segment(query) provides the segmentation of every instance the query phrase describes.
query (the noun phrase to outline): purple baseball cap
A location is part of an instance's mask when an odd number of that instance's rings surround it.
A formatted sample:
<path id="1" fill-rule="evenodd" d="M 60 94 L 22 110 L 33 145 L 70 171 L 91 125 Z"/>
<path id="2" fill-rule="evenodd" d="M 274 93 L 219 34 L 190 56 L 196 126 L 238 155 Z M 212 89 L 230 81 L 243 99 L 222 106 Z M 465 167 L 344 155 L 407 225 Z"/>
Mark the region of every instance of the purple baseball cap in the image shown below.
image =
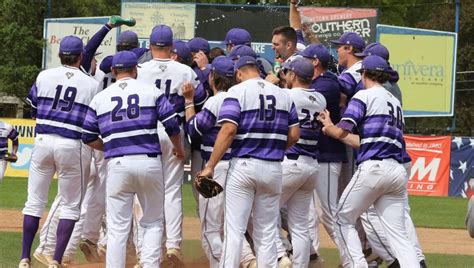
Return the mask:
<path id="1" fill-rule="evenodd" d="M 218 74 L 224 76 L 229 77 L 233 77 L 234 75 L 234 63 L 232 59 L 226 56 L 217 56 L 213 61 L 211 67 L 212 70 Z"/>
<path id="2" fill-rule="evenodd" d="M 172 46 L 173 42 L 173 34 L 172 30 L 169 26 L 165 25 L 158 25 L 154 27 L 150 36 L 150 44 L 153 45 L 162 47 L 167 46 Z"/>
<path id="3" fill-rule="evenodd" d="M 308 46 L 303 50 L 304 51 L 297 53 L 300 55 L 306 58 L 317 59 L 326 64 L 330 62 L 331 58 L 330 54 L 326 47 L 321 44 L 312 44 Z"/>
<path id="4" fill-rule="evenodd" d="M 106 57 L 102 60 L 102 61 L 99 67 L 100 70 L 107 74 L 111 72 L 112 63 L 113 59 L 113 57 L 114 56 L 110 55 Z"/>
<path id="5" fill-rule="evenodd" d="M 173 47 L 172 52 L 176 54 L 181 58 L 186 61 L 189 61 L 191 58 L 191 52 L 189 47 L 187 43 L 183 41 L 179 40 L 174 40 L 173 43 Z"/>
<path id="6" fill-rule="evenodd" d="M 372 55 L 368 56 L 363 59 L 361 67 L 357 72 L 362 72 L 365 70 L 370 70 L 377 71 L 388 72 L 392 69 L 391 68 L 387 61 L 381 57 L 376 55 Z"/>
<path id="7" fill-rule="evenodd" d="M 362 50 L 364 50 L 365 46 L 365 42 L 363 38 L 361 36 L 354 32 L 345 32 L 338 40 L 334 40 L 330 41 L 331 43 L 336 45 L 339 46 L 346 45 L 350 45 L 357 49 Z"/>
<path id="8" fill-rule="evenodd" d="M 251 65 L 258 65 L 256 59 L 252 57 L 248 56 L 242 56 L 244 57 L 240 57 L 235 63 L 234 68 L 234 72 L 235 72 L 239 69 L 244 66 Z"/>
<path id="9" fill-rule="evenodd" d="M 117 43 L 117 45 L 134 45 L 138 46 L 138 37 L 136 33 L 132 31 L 128 30 L 127 31 L 121 32 L 121 33 L 118 38 Z"/>
<path id="10" fill-rule="evenodd" d="M 112 68 L 128 68 L 132 67 L 137 66 L 138 62 L 138 60 L 136 54 L 132 52 L 128 51 L 121 51 L 117 53 L 113 56 L 112 63 Z"/>
<path id="11" fill-rule="evenodd" d="M 312 79 L 314 75 L 314 67 L 311 61 L 305 58 L 299 57 L 292 60 L 293 61 L 283 63 L 282 67 L 287 70 L 294 72 L 297 76 L 310 80 L 312 80 Z"/>
<path id="12" fill-rule="evenodd" d="M 376 55 L 381 57 L 388 61 L 389 59 L 389 52 L 387 48 L 383 45 L 380 43 L 377 42 L 367 45 L 363 52 L 354 54 L 358 57 L 364 57 L 372 55 Z"/>
<path id="13" fill-rule="evenodd" d="M 77 55 L 81 54 L 84 50 L 83 45 L 83 43 L 80 38 L 76 36 L 70 35 L 63 38 L 60 43 L 59 53 L 65 55 Z"/>
<path id="14" fill-rule="evenodd" d="M 197 52 L 202 51 L 205 53 L 209 53 L 210 49 L 210 47 L 209 42 L 205 39 L 200 37 L 196 37 L 194 38 L 193 38 L 188 41 L 188 45 L 192 53 L 193 52 Z"/>
<path id="15" fill-rule="evenodd" d="M 233 47 L 228 56 L 233 60 L 236 60 L 244 56 L 248 56 L 252 57 L 256 59 L 257 57 L 257 55 L 254 50 L 250 47 L 246 45 L 238 45 L 234 47 Z"/>
<path id="16" fill-rule="evenodd" d="M 251 43 L 251 37 L 250 33 L 246 30 L 241 28 L 231 28 L 226 34 L 225 39 L 223 43 L 227 45 L 231 44 L 236 45 L 250 45 Z"/>

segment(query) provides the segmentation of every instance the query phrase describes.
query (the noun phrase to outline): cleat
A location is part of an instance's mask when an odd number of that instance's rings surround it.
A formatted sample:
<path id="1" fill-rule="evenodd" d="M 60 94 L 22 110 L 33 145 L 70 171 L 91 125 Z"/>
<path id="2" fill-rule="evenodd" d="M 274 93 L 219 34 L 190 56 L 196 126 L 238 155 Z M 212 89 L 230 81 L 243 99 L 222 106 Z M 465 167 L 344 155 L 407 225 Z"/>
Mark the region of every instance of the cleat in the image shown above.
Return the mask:
<path id="1" fill-rule="evenodd" d="M 293 266 L 293 265 L 290 259 L 285 255 L 286 256 L 281 257 L 281 258 L 278 262 L 278 267 L 281 268 L 292 268 Z"/>
<path id="2" fill-rule="evenodd" d="M 172 264 L 172 267 L 175 268 L 183 268 L 185 267 L 183 257 L 180 249 L 179 249 L 172 248 L 167 250 L 167 257 Z"/>
<path id="3" fill-rule="evenodd" d="M 87 239 L 83 240 L 82 240 L 79 245 L 80 250 L 82 251 L 87 261 L 91 263 L 96 263 L 100 261 L 100 258 L 98 252 L 97 245 Z"/>
<path id="4" fill-rule="evenodd" d="M 49 264 L 48 268 L 62 268 L 63 266 L 56 261 L 54 260 Z"/>
<path id="5" fill-rule="evenodd" d="M 49 265 L 49 263 L 53 261 L 53 256 L 49 255 L 46 255 L 35 251 L 33 255 L 34 258 L 39 262 L 47 266 Z"/>
<path id="6" fill-rule="evenodd" d="M 21 260 L 18 267 L 21 268 L 28 268 L 32 267 L 30 265 L 30 259 L 26 258 L 25 258 Z"/>
<path id="7" fill-rule="evenodd" d="M 114 15 L 110 17 L 109 22 L 113 27 L 118 27 L 122 25 L 125 25 L 131 27 L 135 26 L 136 22 L 137 21 L 133 18 L 121 18 L 123 17 L 116 15 Z"/>

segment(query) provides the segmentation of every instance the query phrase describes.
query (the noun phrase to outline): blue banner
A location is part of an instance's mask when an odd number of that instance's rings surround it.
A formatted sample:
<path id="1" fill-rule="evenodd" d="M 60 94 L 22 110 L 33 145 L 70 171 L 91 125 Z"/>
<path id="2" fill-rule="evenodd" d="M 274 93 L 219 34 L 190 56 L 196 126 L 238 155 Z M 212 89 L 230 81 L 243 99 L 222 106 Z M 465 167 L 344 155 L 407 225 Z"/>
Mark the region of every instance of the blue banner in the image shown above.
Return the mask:
<path id="1" fill-rule="evenodd" d="M 449 182 L 449 196 L 462 197 L 467 197 L 471 194 L 470 184 L 474 184 L 474 138 L 462 137 L 453 137 L 451 147 L 450 179 Z"/>

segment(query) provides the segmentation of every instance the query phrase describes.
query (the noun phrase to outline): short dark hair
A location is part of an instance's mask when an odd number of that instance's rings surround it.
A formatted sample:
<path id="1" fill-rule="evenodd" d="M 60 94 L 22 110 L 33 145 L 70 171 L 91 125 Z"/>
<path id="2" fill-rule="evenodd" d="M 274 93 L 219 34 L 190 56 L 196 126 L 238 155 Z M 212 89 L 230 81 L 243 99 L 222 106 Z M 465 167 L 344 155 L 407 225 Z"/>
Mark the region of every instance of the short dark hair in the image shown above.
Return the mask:
<path id="1" fill-rule="evenodd" d="M 219 56 L 224 56 L 225 54 L 224 50 L 219 47 L 215 47 L 211 49 L 209 53 L 209 63 L 212 63 L 213 59 Z"/>
<path id="2" fill-rule="evenodd" d="M 307 85 L 311 85 L 312 81 L 312 79 L 309 79 L 301 77 L 297 75 L 296 74 L 297 79 L 300 84 Z"/>
<path id="3" fill-rule="evenodd" d="M 297 35 L 295 29 L 289 26 L 281 26 L 274 29 L 272 35 L 282 35 L 286 41 L 288 41 L 293 42 L 296 46 L 297 40 Z"/>
<path id="4" fill-rule="evenodd" d="M 128 51 L 135 48 L 138 48 L 138 44 L 120 44 L 116 46 L 116 48 L 117 52 L 124 51 Z"/>
<path id="5" fill-rule="evenodd" d="M 212 71 L 213 75 L 213 81 L 216 88 L 221 91 L 226 91 L 230 88 L 236 84 L 235 79 L 234 77 L 230 77 L 224 76 L 219 74 L 214 71 Z"/>
<path id="6" fill-rule="evenodd" d="M 136 67 L 128 67 L 126 68 L 113 68 L 113 70 L 114 70 L 116 74 L 128 73 L 132 73 L 135 68 Z"/>
<path id="7" fill-rule="evenodd" d="M 390 74 L 381 71 L 373 70 L 364 70 L 363 73 L 369 80 L 377 81 L 379 83 L 383 84 L 390 80 Z"/>
<path id="8" fill-rule="evenodd" d="M 70 66 L 76 64 L 79 60 L 81 54 L 73 54 L 75 55 L 69 54 L 71 55 L 62 54 L 60 53 L 59 55 L 60 61 L 62 65 L 66 65 Z"/>
<path id="9" fill-rule="evenodd" d="M 238 69 L 245 72 L 246 71 L 251 70 L 256 71 L 260 73 L 260 69 L 259 69 L 258 65 L 252 64 L 248 64 L 250 65 L 245 65 Z"/>

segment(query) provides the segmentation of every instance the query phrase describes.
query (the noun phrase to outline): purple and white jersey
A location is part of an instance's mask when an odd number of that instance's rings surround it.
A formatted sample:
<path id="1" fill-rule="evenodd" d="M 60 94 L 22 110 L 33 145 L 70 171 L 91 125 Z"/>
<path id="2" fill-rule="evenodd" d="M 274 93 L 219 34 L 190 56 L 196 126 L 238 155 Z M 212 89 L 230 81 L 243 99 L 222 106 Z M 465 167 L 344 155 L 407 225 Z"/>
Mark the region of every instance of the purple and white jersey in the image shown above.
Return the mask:
<path id="1" fill-rule="evenodd" d="M 104 75 L 99 83 L 99 91 L 103 90 L 112 85 L 112 84 L 116 82 L 116 80 L 115 75 L 111 72 L 105 74 Z"/>
<path id="2" fill-rule="evenodd" d="M 381 160 L 391 158 L 401 163 L 407 162 L 404 159 L 405 143 L 403 135 L 404 121 L 402 109 L 399 101 L 390 93 L 381 86 L 378 86 L 357 92 L 350 101 L 346 111 L 337 125 L 341 128 L 351 132 L 357 127 L 360 138 L 360 147 L 357 151 L 357 165 L 367 160 Z"/>
<path id="3" fill-rule="evenodd" d="M 318 156 L 318 147 L 317 149 L 318 139 L 322 127 L 316 118 L 326 107 L 326 102 L 325 97 L 314 89 L 292 88 L 288 93 L 295 106 L 298 115 L 300 127 L 300 137 L 296 144 L 294 145 L 286 151 L 286 155 L 295 157 L 301 155 L 309 156 L 315 158 Z"/>
<path id="4" fill-rule="evenodd" d="M 360 69 L 362 65 L 362 61 L 359 61 L 343 71 L 339 76 L 339 81 L 342 87 L 342 93 L 344 93 L 348 98 L 349 101 L 356 92 L 364 88 L 363 87 L 361 80 L 361 74 L 356 71 Z"/>
<path id="5" fill-rule="evenodd" d="M 202 110 L 190 119 L 185 125 L 185 130 L 191 138 L 202 138 L 201 151 L 201 155 L 204 160 L 208 161 L 213 150 L 214 144 L 217 138 L 218 133 L 221 127 L 217 122 L 220 110 L 225 98 L 228 96 L 227 92 L 218 92 L 217 94 L 209 98 L 205 103 Z M 230 160 L 230 149 L 222 156 L 222 160 Z"/>
<path id="6" fill-rule="evenodd" d="M 184 82 L 191 82 L 196 89 L 194 99 L 195 105 L 202 105 L 207 98 L 207 94 L 204 88 L 200 84 L 196 74 L 189 66 L 180 63 L 169 59 L 154 59 L 140 65 L 141 68 L 138 68 L 138 73 L 137 80 L 154 85 L 162 91 L 169 101 L 174 107 L 177 114 L 183 119 L 185 110 L 184 105 L 185 100 L 182 94 L 182 86 Z"/>
<path id="7" fill-rule="evenodd" d="M 18 137 L 18 133 L 10 124 L 0 121 L 0 157 L 8 152 L 8 139 L 12 140 L 13 141 L 17 141 Z"/>
<path id="8" fill-rule="evenodd" d="M 40 73 L 31 89 L 27 99 L 32 107 L 32 116 L 36 118 L 36 133 L 41 134 L 56 134 L 66 138 L 75 139 L 81 139 L 82 129 L 82 125 L 90 102 L 98 90 L 98 82 L 77 68 L 69 66 L 62 66 L 55 68 L 45 70 Z"/>
<path id="9" fill-rule="evenodd" d="M 294 104 L 285 91 L 278 87 L 260 78 L 252 78 L 230 88 L 219 113 L 218 123 L 229 122 L 236 124 L 238 126 L 236 135 L 232 144 L 231 157 L 246 158 L 250 157 L 270 161 L 282 161 L 285 153 L 288 132 L 289 128 L 299 124 L 298 117 Z"/>
<path id="10" fill-rule="evenodd" d="M 83 129 L 82 139 L 84 143 L 89 143 L 95 140 L 101 135 L 104 145 L 104 157 L 107 158 L 139 154 L 161 154 L 156 125 L 159 120 L 164 125 L 165 129 L 169 136 L 177 135 L 180 131 L 175 111 L 162 92 L 152 85 L 141 82 L 131 78 L 125 78 L 119 80 L 114 84 L 97 94 L 93 99 L 90 104 L 84 124 Z"/>

